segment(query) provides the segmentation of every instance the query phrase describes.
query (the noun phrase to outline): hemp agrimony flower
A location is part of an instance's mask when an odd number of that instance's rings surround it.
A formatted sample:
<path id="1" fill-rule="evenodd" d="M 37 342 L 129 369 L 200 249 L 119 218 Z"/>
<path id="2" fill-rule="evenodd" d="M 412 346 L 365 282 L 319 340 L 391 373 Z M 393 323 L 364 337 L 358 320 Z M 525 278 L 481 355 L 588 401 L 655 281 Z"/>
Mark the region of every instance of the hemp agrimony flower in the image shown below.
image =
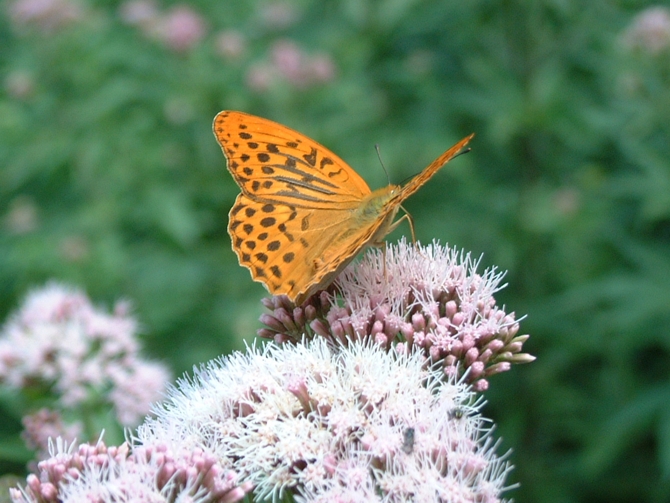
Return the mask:
<path id="1" fill-rule="evenodd" d="M 54 283 L 30 293 L 20 308 L 11 315 L 0 331 L 0 385 L 24 396 L 28 408 L 39 407 L 39 412 L 28 410 L 29 415 L 24 418 L 25 431 L 24 437 L 31 448 L 46 454 L 46 436 L 63 436 L 71 440 L 83 433 L 82 423 L 68 424 L 63 421 L 66 411 L 70 422 L 78 412 L 78 419 L 86 422 L 84 416 L 111 406 L 121 426 L 135 426 L 150 410 L 151 403 L 159 398 L 170 377 L 169 371 L 161 364 L 148 361 L 141 357 L 137 329 L 137 322 L 128 312 L 128 303 L 119 302 L 111 314 L 96 308 L 82 291 Z M 98 437 L 99 431 L 85 433 Z"/>
<path id="2" fill-rule="evenodd" d="M 239 501 L 252 488 L 249 483 L 237 484 L 237 474 L 229 470 L 224 470 L 215 458 L 196 449 L 187 452 L 182 449 L 174 451 L 163 445 L 149 445 L 130 447 L 127 443 L 117 447 L 108 447 L 100 440 L 96 445 L 82 444 L 77 447 L 59 439 L 49 445 L 50 457 L 38 464 L 38 475 L 32 474 L 28 476 L 26 488 L 10 489 L 10 496 L 14 503 L 107 502 L 157 502 L 180 501 L 228 503 Z"/>
<path id="3" fill-rule="evenodd" d="M 504 286 L 500 285 L 503 275 L 494 268 L 477 273 L 479 262 L 458 249 L 445 247 L 436 242 L 427 246 L 411 245 L 403 240 L 396 245 L 387 245 L 385 250 L 369 249 L 361 261 L 350 265 L 342 272 L 329 290 L 315 295 L 301 306 L 296 306 L 283 295 L 264 299 L 264 304 L 273 313 L 261 315 L 261 322 L 267 326 L 259 331 L 259 336 L 281 342 L 297 342 L 303 337 L 313 338 L 320 336 L 346 344 L 350 341 L 371 339 L 383 347 L 397 351 L 409 351 L 417 347 L 433 362 L 441 362 L 446 373 L 467 372 L 466 378 L 478 392 L 488 388 L 488 376 L 511 369 L 511 363 L 527 363 L 535 358 L 520 351 L 529 335 L 517 335 L 520 326 L 514 315 L 497 306 L 493 295 Z"/>
<path id="4" fill-rule="evenodd" d="M 478 413 L 482 403 L 464 383 L 451 378 L 445 381 L 441 368 L 428 368 L 421 352 L 392 353 L 369 341 L 343 345 L 320 338 L 293 345 L 268 344 L 261 349 L 254 347 L 201 367 L 191 380 L 181 379 L 165 403 L 154 410 L 156 417 L 147 419 L 137 432 L 138 443 L 166 445 L 169 449 L 199 449 L 254 484 L 256 498 L 282 498 L 289 494 L 297 501 L 428 501 L 497 502 L 505 488 L 505 476 L 512 467 L 495 453 L 497 444 L 491 439 L 489 423 Z"/>

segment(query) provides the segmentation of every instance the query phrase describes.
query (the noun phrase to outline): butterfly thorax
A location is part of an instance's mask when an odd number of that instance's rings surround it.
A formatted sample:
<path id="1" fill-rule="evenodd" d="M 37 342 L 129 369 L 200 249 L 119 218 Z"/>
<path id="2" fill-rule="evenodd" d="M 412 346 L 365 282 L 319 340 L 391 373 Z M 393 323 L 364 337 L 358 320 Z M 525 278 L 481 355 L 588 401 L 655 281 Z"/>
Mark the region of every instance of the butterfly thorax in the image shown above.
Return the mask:
<path id="1" fill-rule="evenodd" d="M 399 193 L 400 187 L 395 185 L 388 185 L 372 192 L 362 200 L 359 206 L 352 217 L 356 223 L 362 226 L 370 225 L 376 222 L 378 226 L 368 242 L 373 245 L 378 244 L 388 232 L 388 230 L 394 219 L 399 207 L 395 204 L 389 204 Z"/>

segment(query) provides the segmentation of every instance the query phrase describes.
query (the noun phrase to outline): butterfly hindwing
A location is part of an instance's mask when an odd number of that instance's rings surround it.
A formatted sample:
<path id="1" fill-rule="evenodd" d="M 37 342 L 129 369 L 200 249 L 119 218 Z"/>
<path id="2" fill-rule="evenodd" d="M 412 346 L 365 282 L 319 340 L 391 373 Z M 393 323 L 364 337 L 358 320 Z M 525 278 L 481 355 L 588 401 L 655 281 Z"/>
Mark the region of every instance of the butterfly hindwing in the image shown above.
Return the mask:
<path id="1" fill-rule="evenodd" d="M 325 288 L 336 275 L 372 240 L 377 239 L 376 232 L 384 222 L 390 220 L 375 218 L 371 225 L 357 225 L 356 212 L 351 210 L 331 210 L 314 209 L 307 211 L 299 208 L 273 203 L 258 202 L 241 193 L 230 212 L 228 230 L 232 240 L 232 245 L 240 263 L 249 269 L 254 280 L 264 283 L 270 293 L 275 295 L 284 294 L 299 303 L 317 290 Z"/>

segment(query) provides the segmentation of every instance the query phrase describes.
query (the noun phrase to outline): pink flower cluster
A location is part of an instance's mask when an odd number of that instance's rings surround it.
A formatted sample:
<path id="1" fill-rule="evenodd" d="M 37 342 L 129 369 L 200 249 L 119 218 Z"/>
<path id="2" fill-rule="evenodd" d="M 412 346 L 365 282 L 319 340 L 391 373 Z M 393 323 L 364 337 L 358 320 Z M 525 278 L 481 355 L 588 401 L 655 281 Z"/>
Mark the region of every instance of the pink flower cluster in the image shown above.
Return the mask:
<path id="1" fill-rule="evenodd" d="M 181 53 L 189 51 L 198 45 L 206 34 L 207 28 L 204 18 L 190 6 L 183 4 L 176 5 L 165 12 L 161 12 L 155 2 L 151 0 L 128 0 L 120 6 L 120 16 L 125 23 L 138 27 L 148 37 L 160 41 L 173 50 Z"/>
<path id="2" fill-rule="evenodd" d="M 281 343 L 286 342 L 296 343 L 304 337 L 320 336 L 346 344 L 351 341 L 370 339 L 388 349 L 403 352 L 419 347 L 432 362 L 441 362 L 447 374 L 467 372 L 466 380 L 479 392 L 488 388 L 488 376 L 511 369 L 511 363 L 527 363 L 535 358 L 520 352 L 529 335 L 518 335 L 519 325 L 513 313 L 507 313 L 497 305 L 493 295 L 498 289 L 502 276 L 493 269 L 480 274 L 476 273 L 478 263 L 463 253 L 434 243 L 426 247 L 410 245 L 404 242 L 387 247 L 386 251 L 370 250 L 361 262 L 351 265 L 339 276 L 331 289 L 315 295 L 301 306 L 296 306 L 283 296 L 264 299 L 264 305 L 273 313 L 261 315 L 260 321 L 267 327 L 258 331 L 259 336 Z"/>
<path id="3" fill-rule="evenodd" d="M 0 384 L 21 391 L 28 391 L 46 396 L 55 395 L 58 409 L 70 409 L 103 402 L 111 403 L 121 424 L 127 426 L 135 425 L 149 412 L 151 403 L 159 399 L 171 376 L 164 365 L 144 360 L 139 353 L 136 320 L 128 314 L 128 305 L 122 302 L 117 304 L 112 315 L 95 308 L 83 292 L 63 285 L 53 283 L 29 294 L 23 306 L 11 316 L 0 332 Z"/>
<path id="4" fill-rule="evenodd" d="M 269 62 L 258 63 L 250 68 L 247 77 L 247 84 L 256 91 L 263 91 L 269 88 L 274 82 L 286 82 L 298 88 L 304 88 L 329 82 L 334 79 L 336 71 L 334 63 L 328 54 L 320 53 L 310 56 L 293 41 L 283 39 L 275 42 L 271 49 L 271 57 Z"/>
<path id="5" fill-rule="evenodd" d="M 17 27 L 34 27 L 46 33 L 50 33 L 66 26 L 81 19 L 82 17 L 82 10 L 79 3 L 74 0 L 15 0 L 8 5 L 10 19 Z"/>
<path id="6" fill-rule="evenodd" d="M 666 50 L 670 49 L 670 8 L 661 6 L 656 6 L 645 9 L 636 16 L 624 33 L 623 38 L 624 43 L 628 46 L 635 49 L 640 49 L 654 55 L 658 54 Z"/>
<path id="7" fill-rule="evenodd" d="M 22 423 L 24 429 L 21 436 L 28 447 L 36 452 L 35 459 L 41 460 L 47 458 L 49 454 L 48 449 L 50 439 L 60 437 L 66 441 L 71 442 L 80 437 L 83 431 L 83 425 L 78 421 L 74 423 L 66 423 L 59 412 L 45 408 L 43 408 L 33 413 L 23 416 Z"/>
<path id="8" fill-rule="evenodd" d="M 231 503 L 241 500 L 253 487 L 248 483 L 238 484 L 235 472 L 223 468 L 214 457 L 196 449 L 189 452 L 174 453 L 162 444 L 139 446 L 132 449 L 125 443 L 118 447 L 108 447 L 100 440 L 96 445 L 82 444 L 76 447 L 59 439 L 50 445 L 51 457 L 38 464 L 38 474 L 28 475 L 26 488 L 10 489 L 11 500 L 16 503 L 55 503 L 63 501 L 180 501 L 191 500 L 199 495 L 195 500 L 205 502 Z"/>

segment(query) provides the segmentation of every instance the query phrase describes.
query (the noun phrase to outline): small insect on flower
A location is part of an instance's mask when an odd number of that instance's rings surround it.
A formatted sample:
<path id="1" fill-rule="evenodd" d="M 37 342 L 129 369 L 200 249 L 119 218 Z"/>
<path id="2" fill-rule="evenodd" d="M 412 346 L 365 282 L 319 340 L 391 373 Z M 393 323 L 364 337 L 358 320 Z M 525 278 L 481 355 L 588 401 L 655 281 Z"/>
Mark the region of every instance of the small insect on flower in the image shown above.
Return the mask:
<path id="1" fill-rule="evenodd" d="M 450 419 L 460 420 L 461 419 L 465 416 L 465 412 L 463 408 L 459 407 L 457 407 L 453 409 L 448 414 Z"/>
<path id="2" fill-rule="evenodd" d="M 402 451 L 409 455 L 413 452 L 415 440 L 415 428 L 409 426 L 404 432 L 404 439 L 403 444 L 401 448 Z"/>

